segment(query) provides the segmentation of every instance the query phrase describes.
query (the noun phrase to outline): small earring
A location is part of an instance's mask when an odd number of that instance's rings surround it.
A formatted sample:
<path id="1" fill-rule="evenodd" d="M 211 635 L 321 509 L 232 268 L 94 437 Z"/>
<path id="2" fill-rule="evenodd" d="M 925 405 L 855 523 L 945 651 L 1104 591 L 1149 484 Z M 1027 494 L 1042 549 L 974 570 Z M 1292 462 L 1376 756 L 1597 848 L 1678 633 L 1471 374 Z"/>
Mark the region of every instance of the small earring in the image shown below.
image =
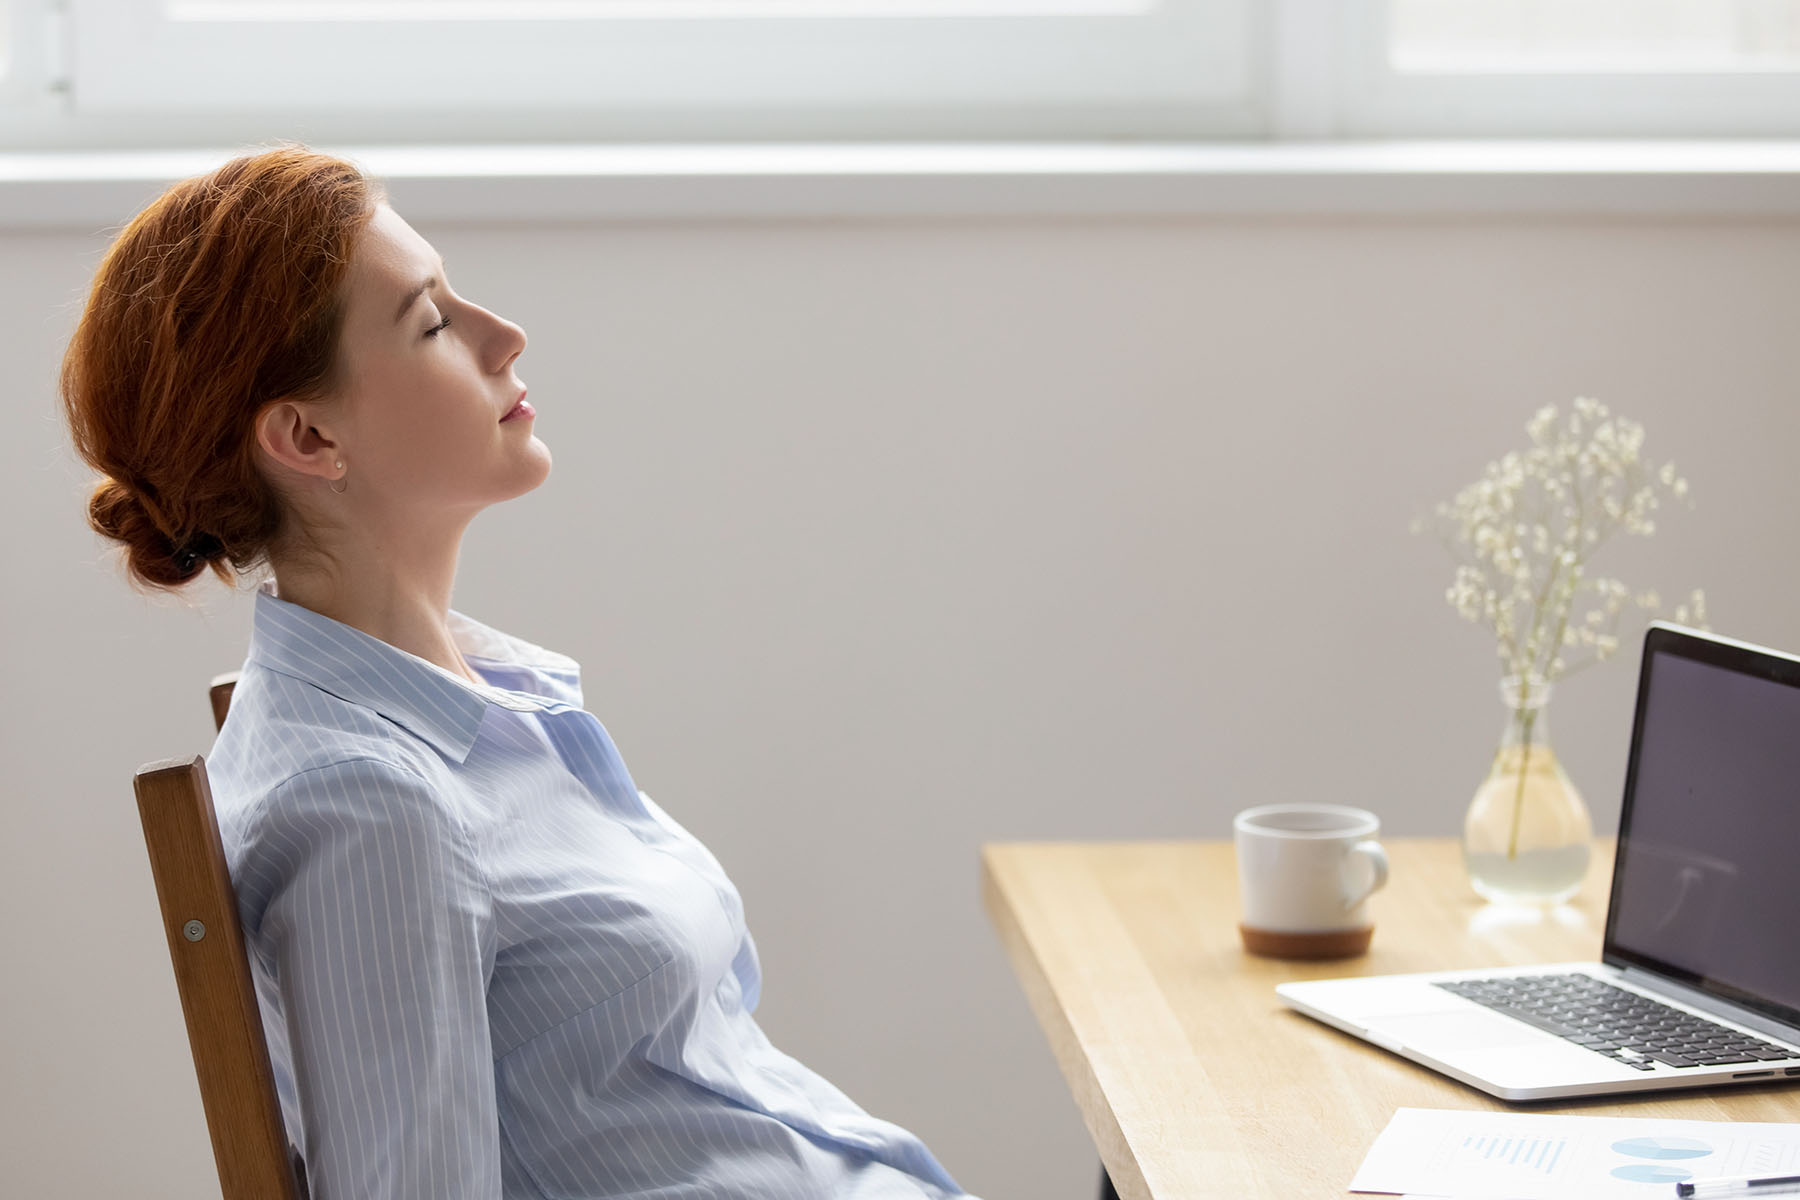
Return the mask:
<path id="1" fill-rule="evenodd" d="M 343 484 L 343 486 L 333 486 L 332 481 L 328 481 L 328 488 L 335 494 L 344 494 L 347 490 L 347 475 L 340 478 L 337 482 Z M 343 470 L 344 464 L 342 460 L 338 460 L 333 463 L 336 469 Z"/>

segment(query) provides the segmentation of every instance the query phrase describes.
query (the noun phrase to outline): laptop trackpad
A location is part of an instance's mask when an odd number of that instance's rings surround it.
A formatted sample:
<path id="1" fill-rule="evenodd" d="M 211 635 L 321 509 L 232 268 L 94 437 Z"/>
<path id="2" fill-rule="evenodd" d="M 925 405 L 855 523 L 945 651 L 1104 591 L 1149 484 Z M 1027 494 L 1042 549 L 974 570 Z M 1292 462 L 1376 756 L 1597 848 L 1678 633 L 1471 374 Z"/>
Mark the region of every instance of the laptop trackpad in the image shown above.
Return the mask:
<path id="1" fill-rule="evenodd" d="M 1477 1009 L 1466 1011 L 1417 1012 L 1367 1018 L 1367 1029 L 1382 1039 L 1419 1051 L 1435 1053 L 1459 1050 L 1493 1049 L 1520 1046 L 1544 1046 L 1547 1034 L 1511 1018 Z"/>

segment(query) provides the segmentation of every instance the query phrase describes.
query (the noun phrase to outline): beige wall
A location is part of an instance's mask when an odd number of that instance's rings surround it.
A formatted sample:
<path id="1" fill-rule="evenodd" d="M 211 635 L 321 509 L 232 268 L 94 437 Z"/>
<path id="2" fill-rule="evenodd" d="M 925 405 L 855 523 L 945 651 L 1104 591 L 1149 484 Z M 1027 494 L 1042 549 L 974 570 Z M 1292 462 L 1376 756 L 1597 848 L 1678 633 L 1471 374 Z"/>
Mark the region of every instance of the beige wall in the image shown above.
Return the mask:
<path id="1" fill-rule="evenodd" d="M 1650 453 L 1680 462 L 1698 503 L 1616 562 L 1630 583 L 1708 587 L 1717 628 L 1747 638 L 1800 648 L 1792 533 L 1800 341 L 1800 224 L 1262 221 L 423 228 L 447 255 L 458 289 L 522 322 L 533 340 L 520 365 L 558 465 L 545 489 L 478 521 L 465 551 L 459 607 L 584 661 L 590 706 L 608 723 L 640 783 L 714 848 L 743 890 L 769 975 L 762 1016 L 772 1037 L 874 1111 L 918 1130 L 965 1185 L 995 1200 L 1086 1200 L 1097 1161 L 978 904 L 976 846 L 994 839 L 1220 837 L 1241 805 L 1304 796 L 1375 807 L 1400 835 L 1453 831 L 1501 724 L 1490 644 L 1442 603 L 1448 561 L 1407 522 L 1517 441 L 1533 408 L 1586 392 L 1646 421 Z M 15 420 L 0 450 L 8 677 L 0 712 L 7 834 L 0 842 L 0 1191 L 21 1196 L 191 1198 L 216 1186 L 128 785 L 139 762 L 206 749 L 205 679 L 241 657 L 248 603 L 218 593 L 194 610 L 129 592 L 82 524 L 83 474 L 71 461 L 52 397 L 57 356 L 102 243 L 93 237 L 0 235 L 0 310 Z M 1567 683 L 1554 708 L 1557 741 L 1604 828 L 1616 822 L 1633 667 L 1622 663 Z"/>

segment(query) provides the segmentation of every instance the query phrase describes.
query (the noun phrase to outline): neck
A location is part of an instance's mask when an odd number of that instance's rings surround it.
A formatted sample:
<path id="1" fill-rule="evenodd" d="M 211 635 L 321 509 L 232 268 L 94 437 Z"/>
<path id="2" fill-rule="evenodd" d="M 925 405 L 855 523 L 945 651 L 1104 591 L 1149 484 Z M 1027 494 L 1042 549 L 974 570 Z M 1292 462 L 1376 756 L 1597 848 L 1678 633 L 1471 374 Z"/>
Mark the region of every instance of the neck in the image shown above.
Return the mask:
<path id="1" fill-rule="evenodd" d="M 434 538 L 385 538 L 368 536 L 343 539 L 318 556 L 284 556 L 273 563 L 279 597 L 350 626 L 466 679 L 479 681 L 456 648 L 447 622 L 461 536 L 461 530 Z"/>

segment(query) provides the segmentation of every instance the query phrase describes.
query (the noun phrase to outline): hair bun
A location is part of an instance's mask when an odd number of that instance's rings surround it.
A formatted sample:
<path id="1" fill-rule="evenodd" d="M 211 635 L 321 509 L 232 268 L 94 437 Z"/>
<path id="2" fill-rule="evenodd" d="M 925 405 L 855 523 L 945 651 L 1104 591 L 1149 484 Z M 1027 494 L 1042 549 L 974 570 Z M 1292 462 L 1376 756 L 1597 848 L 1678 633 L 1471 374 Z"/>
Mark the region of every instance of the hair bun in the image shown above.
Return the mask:
<path id="1" fill-rule="evenodd" d="M 190 580 L 224 552 L 218 539 L 206 534 L 191 535 L 179 545 L 159 527 L 136 490 L 118 480 L 107 477 L 95 489 L 89 501 L 89 517 L 94 529 L 124 546 L 129 573 L 143 583 L 162 588 L 176 587 Z"/>
<path id="2" fill-rule="evenodd" d="M 178 570 L 191 574 L 223 552 L 223 544 L 214 536 L 204 533 L 195 533 L 184 539 L 175 552 L 174 559 Z"/>

